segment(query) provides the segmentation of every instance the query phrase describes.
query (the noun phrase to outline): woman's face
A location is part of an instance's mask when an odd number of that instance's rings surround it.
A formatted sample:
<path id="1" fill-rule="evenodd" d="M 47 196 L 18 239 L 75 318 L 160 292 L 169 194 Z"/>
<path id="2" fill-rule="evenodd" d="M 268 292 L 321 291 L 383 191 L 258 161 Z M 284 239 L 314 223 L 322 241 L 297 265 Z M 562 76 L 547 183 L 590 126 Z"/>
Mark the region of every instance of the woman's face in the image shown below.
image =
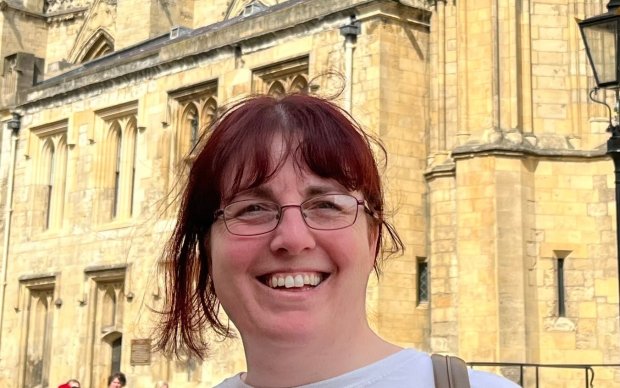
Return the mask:
<path id="1" fill-rule="evenodd" d="M 120 388 L 123 386 L 118 378 L 114 378 L 111 383 L 110 382 L 109 388 Z"/>
<path id="2" fill-rule="evenodd" d="M 213 226 L 210 236 L 212 272 L 216 293 L 223 307 L 244 338 L 256 338 L 294 342 L 334 334 L 366 324 L 365 305 L 366 288 L 369 274 L 373 267 L 377 231 L 371 231 L 363 207 L 359 206 L 357 219 L 352 226 L 338 230 L 315 230 L 307 227 L 298 208 L 291 207 L 284 209 L 279 226 L 269 233 L 253 236 L 238 236 L 228 232 L 221 217 Z M 336 181 L 319 177 L 296 167 L 290 158 L 271 180 L 254 189 L 238 193 L 222 206 L 236 201 L 250 199 L 268 200 L 281 205 L 297 205 L 320 193 L 350 194 L 359 199 L 363 199 L 360 192 L 349 192 Z M 304 283 L 320 281 L 318 285 L 307 284 L 288 288 L 277 285 L 280 278 L 286 283 L 288 277 L 289 286 L 292 280 L 304 279 Z M 278 149 L 272 151 L 277 158 Z"/>

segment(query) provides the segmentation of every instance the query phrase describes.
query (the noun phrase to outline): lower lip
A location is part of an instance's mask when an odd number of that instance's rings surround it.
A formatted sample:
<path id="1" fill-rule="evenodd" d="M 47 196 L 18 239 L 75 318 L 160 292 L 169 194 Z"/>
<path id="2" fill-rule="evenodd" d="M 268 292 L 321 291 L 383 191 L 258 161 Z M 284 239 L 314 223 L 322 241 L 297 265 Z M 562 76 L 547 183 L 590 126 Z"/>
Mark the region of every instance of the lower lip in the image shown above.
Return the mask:
<path id="1" fill-rule="evenodd" d="M 319 286 L 310 287 L 312 286 L 305 286 L 301 287 L 281 288 L 277 288 L 267 287 L 275 291 L 294 292 L 298 292 L 309 291 L 314 289 Z"/>
<path id="2" fill-rule="evenodd" d="M 305 308 L 303 306 L 313 305 L 323 299 L 319 298 L 321 292 L 319 287 L 289 288 L 274 289 L 263 284 L 266 289 L 265 294 L 269 304 L 284 306 L 287 311 L 290 309 L 294 310 L 303 309 Z"/>

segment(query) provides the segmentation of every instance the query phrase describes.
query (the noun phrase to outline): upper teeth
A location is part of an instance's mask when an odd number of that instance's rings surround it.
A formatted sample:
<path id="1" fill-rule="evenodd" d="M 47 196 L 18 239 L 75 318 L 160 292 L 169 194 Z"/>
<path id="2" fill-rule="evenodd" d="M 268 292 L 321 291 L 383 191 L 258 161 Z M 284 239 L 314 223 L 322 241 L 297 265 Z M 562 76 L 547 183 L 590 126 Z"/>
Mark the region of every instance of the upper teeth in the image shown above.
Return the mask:
<path id="1" fill-rule="evenodd" d="M 281 274 L 273 274 L 268 278 L 267 285 L 273 288 L 280 287 L 290 288 L 297 287 L 302 287 L 305 285 L 309 285 L 316 286 L 321 283 L 322 279 L 322 275 L 313 273 L 311 274 L 289 274 L 285 275 Z"/>

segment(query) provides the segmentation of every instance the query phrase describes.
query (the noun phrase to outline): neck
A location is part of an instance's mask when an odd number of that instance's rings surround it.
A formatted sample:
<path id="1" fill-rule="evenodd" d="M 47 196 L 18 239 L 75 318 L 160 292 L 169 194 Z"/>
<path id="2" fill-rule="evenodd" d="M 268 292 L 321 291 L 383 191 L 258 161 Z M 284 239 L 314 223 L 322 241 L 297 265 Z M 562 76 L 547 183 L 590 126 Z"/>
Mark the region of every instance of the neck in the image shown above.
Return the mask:
<path id="1" fill-rule="evenodd" d="M 328 379 L 352 371 L 380 360 L 401 349 L 385 341 L 375 334 L 365 321 L 363 325 L 357 328 L 349 328 L 338 335 L 331 333 L 329 337 L 321 336 L 314 338 L 307 338 L 302 341 L 294 342 L 283 340 L 268 340 L 261 338 L 243 337 L 248 371 L 244 379 L 246 383 L 255 387 L 286 387 L 303 385 Z"/>

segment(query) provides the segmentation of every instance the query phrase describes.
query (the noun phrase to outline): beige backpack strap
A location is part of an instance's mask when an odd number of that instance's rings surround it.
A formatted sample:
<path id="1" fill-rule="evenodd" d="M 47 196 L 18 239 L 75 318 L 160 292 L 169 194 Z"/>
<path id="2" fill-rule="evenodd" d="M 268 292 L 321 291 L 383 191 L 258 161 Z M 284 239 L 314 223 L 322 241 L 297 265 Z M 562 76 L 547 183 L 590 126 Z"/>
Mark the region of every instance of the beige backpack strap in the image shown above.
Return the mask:
<path id="1" fill-rule="evenodd" d="M 436 354 L 431 355 L 435 383 L 435 388 L 470 388 L 469 379 L 466 363 L 460 358 L 453 356 L 447 356 Z"/>

